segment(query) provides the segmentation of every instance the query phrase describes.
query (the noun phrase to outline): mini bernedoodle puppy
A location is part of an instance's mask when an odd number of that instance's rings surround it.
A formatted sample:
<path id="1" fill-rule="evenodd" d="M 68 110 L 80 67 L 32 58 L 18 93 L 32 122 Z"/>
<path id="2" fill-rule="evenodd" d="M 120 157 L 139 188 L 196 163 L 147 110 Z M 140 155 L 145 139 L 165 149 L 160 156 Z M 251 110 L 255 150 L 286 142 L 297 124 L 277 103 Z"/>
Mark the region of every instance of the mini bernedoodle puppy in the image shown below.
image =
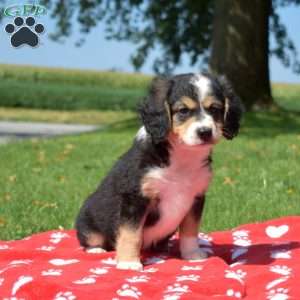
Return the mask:
<path id="1" fill-rule="evenodd" d="M 211 163 L 212 148 L 223 136 L 227 139 L 231 139 L 237 135 L 242 112 L 242 104 L 225 78 L 212 76 L 208 72 L 199 74 L 184 74 L 166 78 L 157 78 L 153 80 L 149 93 L 140 109 L 141 118 L 144 126 L 139 129 L 132 146 L 117 162 L 98 188 L 83 204 L 76 223 L 77 234 L 81 245 L 87 249 L 116 250 L 117 269 L 126 269 L 141 270 L 140 249 L 162 246 L 175 231 L 179 228 L 179 246 L 182 259 L 195 260 L 206 258 L 206 253 L 199 248 L 197 237 L 199 224 L 204 204 L 205 193 L 212 178 Z"/>

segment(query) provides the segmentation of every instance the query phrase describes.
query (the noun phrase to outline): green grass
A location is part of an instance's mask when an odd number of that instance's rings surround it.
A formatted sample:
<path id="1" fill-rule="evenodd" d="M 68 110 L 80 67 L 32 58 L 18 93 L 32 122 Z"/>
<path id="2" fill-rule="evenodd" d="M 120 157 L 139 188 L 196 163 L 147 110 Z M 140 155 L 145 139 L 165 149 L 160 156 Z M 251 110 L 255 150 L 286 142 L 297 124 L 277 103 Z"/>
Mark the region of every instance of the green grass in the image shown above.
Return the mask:
<path id="1" fill-rule="evenodd" d="M 61 227 L 72 228 L 75 217 L 81 204 L 88 194 L 94 191 L 100 179 L 105 175 L 116 160 L 130 145 L 138 126 L 135 120 L 121 122 L 105 131 L 75 136 L 44 140 L 34 140 L 1 146 L 0 191 L 0 239 L 14 239 L 21 238 L 32 233 Z M 226 229 L 248 222 L 254 222 L 286 215 L 300 215 L 300 188 L 299 184 L 300 164 L 300 117 L 296 114 L 288 113 L 249 113 L 245 118 L 241 134 L 233 141 L 223 141 L 216 147 L 214 155 L 214 165 L 215 175 L 207 197 L 207 203 L 203 220 L 203 229 L 207 231 Z"/>

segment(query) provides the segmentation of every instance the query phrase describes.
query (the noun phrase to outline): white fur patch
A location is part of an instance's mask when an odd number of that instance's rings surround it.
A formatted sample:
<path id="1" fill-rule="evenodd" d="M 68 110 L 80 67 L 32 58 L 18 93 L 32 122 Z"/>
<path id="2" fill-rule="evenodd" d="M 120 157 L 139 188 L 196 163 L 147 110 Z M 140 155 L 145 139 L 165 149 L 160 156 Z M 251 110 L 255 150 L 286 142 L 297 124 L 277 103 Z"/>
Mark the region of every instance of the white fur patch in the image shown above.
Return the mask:
<path id="1" fill-rule="evenodd" d="M 144 141 L 147 137 L 147 133 L 145 128 L 143 125 L 138 131 L 136 135 L 136 140 L 140 141 Z"/>
<path id="2" fill-rule="evenodd" d="M 214 141 L 217 141 L 221 136 L 221 132 L 219 132 L 213 119 L 210 115 L 204 112 L 203 111 L 204 118 L 198 121 L 191 123 L 189 127 L 187 129 L 185 133 L 182 137 L 184 143 L 188 145 L 196 145 L 203 144 L 203 142 L 199 137 L 197 133 L 198 129 L 206 127 L 211 129 L 212 131 L 212 137 Z"/>
<path id="3" fill-rule="evenodd" d="M 211 172 L 206 160 L 211 150 L 211 146 L 206 145 L 193 147 L 182 144 L 178 144 L 173 147 L 170 159 L 170 165 L 165 168 L 154 167 L 145 176 L 149 179 L 149 183 L 154 190 L 158 191 L 160 200 L 158 206 L 160 213 L 160 219 L 155 225 L 144 229 L 144 242 L 143 247 L 147 247 L 174 232 L 193 205 L 194 199 L 197 194 L 202 194 L 206 191 L 212 176 Z"/>
<path id="4" fill-rule="evenodd" d="M 211 93 L 211 83 L 210 79 L 205 76 L 201 74 L 196 74 L 192 77 L 191 81 L 191 85 L 192 84 L 198 88 L 199 98 L 200 101 L 206 97 Z"/>
<path id="5" fill-rule="evenodd" d="M 129 262 L 125 261 L 121 261 L 117 263 L 117 269 L 128 270 L 132 270 L 141 271 L 143 270 L 143 266 L 141 262 L 137 261 L 133 261 Z"/>

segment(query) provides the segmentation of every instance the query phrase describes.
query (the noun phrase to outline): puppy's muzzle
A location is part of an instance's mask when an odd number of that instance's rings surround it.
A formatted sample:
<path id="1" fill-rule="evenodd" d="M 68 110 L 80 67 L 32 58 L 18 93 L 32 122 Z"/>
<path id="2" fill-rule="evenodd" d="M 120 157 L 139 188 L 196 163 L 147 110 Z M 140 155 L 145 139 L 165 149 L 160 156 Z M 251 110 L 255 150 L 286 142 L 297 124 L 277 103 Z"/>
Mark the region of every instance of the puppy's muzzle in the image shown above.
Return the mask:
<path id="1" fill-rule="evenodd" d="M 196 132 L 198 137 L 204 142 L 210 142 L 212 138 L 212 129 L 208 127 L 201 127 L 199 128 L 198 128 Z"/>

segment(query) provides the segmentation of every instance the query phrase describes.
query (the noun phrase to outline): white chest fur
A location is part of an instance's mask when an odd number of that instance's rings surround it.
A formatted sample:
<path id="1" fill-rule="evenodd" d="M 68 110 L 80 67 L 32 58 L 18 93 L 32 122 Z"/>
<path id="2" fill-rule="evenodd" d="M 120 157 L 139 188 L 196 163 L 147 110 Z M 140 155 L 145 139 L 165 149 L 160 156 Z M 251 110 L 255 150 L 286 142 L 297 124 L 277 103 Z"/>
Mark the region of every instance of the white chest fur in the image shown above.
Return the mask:
<path id="1" fill-rule="evenodd" d="M 160 219 L 155 225 L 144 229 L 144 242 L 143 244 L 145 248 L 158 241 L 175 231 L 185 216 L 192 206 L 196 195 L 204 193 L 208 186 L 212 175 L 207 159 L 211 151 L 211 147 L 206 145 L 191 147 L 181 145 L 177 145 L 171 153 L 170 166 L 163 168 L 156 167 L 149 170 L 145 177 L 147 181 L 147 189 L 155 192 L 159 198 L 158 208 L 160 213 Z"/>

